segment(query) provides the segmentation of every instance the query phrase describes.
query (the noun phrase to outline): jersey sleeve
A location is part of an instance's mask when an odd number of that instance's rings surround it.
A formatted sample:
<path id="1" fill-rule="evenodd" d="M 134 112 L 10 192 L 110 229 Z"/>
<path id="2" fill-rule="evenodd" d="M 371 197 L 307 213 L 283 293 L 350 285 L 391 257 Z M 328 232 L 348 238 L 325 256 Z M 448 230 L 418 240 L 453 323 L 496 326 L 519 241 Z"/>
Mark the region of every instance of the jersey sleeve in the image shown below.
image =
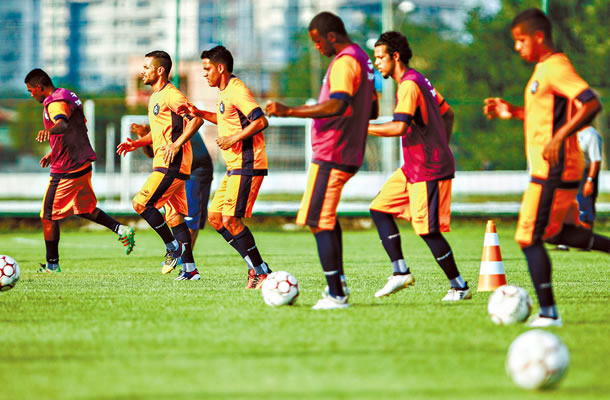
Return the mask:
<path id="1" fill-rule="evenodd" d="M 56 123 L 59 119 L 64 119 L 67 123 L 70 116 L 70 111 L 69 107 L 67 103 L 63 101 L 55 101 L 48 104 L 47 109 L 49 117 L 52 121 Z"/>
<path id="2" fill-rule="evenodd" d="M 596 97 L 586 81 L 580 77 L 568 61 L 557 66 L 557 68 L 552 70 L 553 74 L 548 77 L 553 89 L 572 100 L 578 99 L 582 104 L 588 102 Z"/>
<path id="3" fill-rule="evenodd" d="M 362 74 L 361 67 L 357 60 L 351 56 L 346 55 L 337 59 L 333 64 L 329 74 L 330 96 L 328 97 L 339 99 L 348 102 L 354 95 L 359 87 Z"/>
<path id="4" fill-rule="evenodd" d="M 410 80 L 406 80 L 401 82 L 398 88 L 397 95 L 397 103 L 394 110 L 393 119 L 395 121 L 400 121 L 410 123 L 416 111 L 418 104 L 418 100 L 421 95 L 420 90 L 416 83 Z"/>
<path id="5" fill-rule="evenodd" d="M 436 89 L 435 90 L 437 102 L 439 106 L 440 112 L 441 115 L 445 114 L 450 108 L 449 104 L 446 101 L 440 92 Z"/>
<path id="6" fill-rule="evenodd" d="M 231 100 L 236 108 L 244 115 L 246 116 L 249 121 L 253 121 L 259 118 L 264 115 L 263 111 L 254 98 L 254 97 L 250 90 L 244 85 L 240 85 L 235 87 L 234 91 L 232 91 L 231 96 L 232 96 Z"/>
<path id="7" fill-rule="evenodd" d="M 587 152 L 588 156 L 591 161 L 596 162 L 602 161 L 602 143 L 600 135 L 596 132 L 593 127 L 586 128 L 592 131 L 588 132 L 590 139 L 586 150 L 582 149 Z"/>

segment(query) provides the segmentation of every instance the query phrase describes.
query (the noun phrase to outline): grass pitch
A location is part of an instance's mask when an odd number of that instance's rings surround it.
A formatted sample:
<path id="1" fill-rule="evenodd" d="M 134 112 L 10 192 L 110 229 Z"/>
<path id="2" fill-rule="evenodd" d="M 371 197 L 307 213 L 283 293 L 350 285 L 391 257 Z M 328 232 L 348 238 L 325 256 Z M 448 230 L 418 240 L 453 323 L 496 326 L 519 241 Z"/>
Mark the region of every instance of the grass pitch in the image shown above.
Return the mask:
<path id="1" fill-rule="evenodd" d="M 115 236 L 108 232 L 81 231 L 63 232 L 60 245 L 62 273 L 50 276 L 35 273 L 37 263 L 45 260 L 42 233 L 13 231 L 0 233 L 0 254 L 12 255 L 21 265 L 21 280 L 13 290 L 0 294 L 0 399 L 424 399 L 610 399 L 610 383 L 608 379 L 610 344 L 610 275 L 608 255 L 586 252 L 553 252 L 555 292 L 565 327 L 554 330 L 570 348 L 572 365 L 558 388 L 545 392 L 529 392 L 516 387 L 504 373 L 504 362 L 509 344 L 526 329 L 523 325 L 498 327 L 489 320 L 486 309 L 489 293 L 474 293 L 473 300 L 454 304 L 440 304 L 449 285 L 423 241 L 406 225 L 400 225 L 405 256 L 417 281 L 414 287 L 380 300 L 373 297 L 392 271 L 375 230 L 344 231 L 344 258 L 348 283 L 352 291 L 349 310 L 311 311 L 325 284 L 312 235 L 304 230 L 287 232 L 251 226 L 261 252 L 274 270 L 287 270 L 298 278 L 302 292 L 295 306 L 275 308 L 265 306 L 259 291 L 245 290 L 246 268 L 240 257 L 209 227 L 202 231 L 194 253 L 203 279 L 195 282 L 173 280 L 177 273 L 164 277 L 160 272 L 164 251 L 161 241 L 151 230 L 137 230 L 134 254 L 125 257 Z M 486 221 L 455 222 L 447 238 L 453 248 L 461 273 L 476 289 Z M 502 254 L 509 283 L 522 286 L 535 298 L 523 255 L 512 239 L 515 221 L 497 222 Z"/>

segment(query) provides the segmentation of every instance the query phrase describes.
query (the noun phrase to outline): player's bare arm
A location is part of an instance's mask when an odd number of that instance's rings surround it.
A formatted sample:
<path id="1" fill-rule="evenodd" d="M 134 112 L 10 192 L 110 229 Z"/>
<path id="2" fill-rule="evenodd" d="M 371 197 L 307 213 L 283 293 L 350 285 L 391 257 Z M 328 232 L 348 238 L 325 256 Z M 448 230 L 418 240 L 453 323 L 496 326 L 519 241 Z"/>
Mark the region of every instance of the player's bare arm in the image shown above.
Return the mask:
<path id="1" fill-rule="evenodd" d="M 141 147 L 151 145 L 152 143 L 152 137 L 150 133 L 146 134 L 148 135 L 142 137 L 135 141 L 130 138 L 126 138 L 126 140 L 117 146 L 117 154 L 125 156 L 126 154 L 135 150 Z"/>
<path id="2" fill-rule="evenodd" d="M 595 161 L 591 163 L 588 173 L 588 177 L 592 178 L 598 175 L 599 171 L 601 167 L 601 161 Z M 585 197 L 589 197 L 593 194 L 594 190 L 594 183 L 591 179 L 590 181 L 588 178 L 583 187 L 583 194 Z"/>
<path id="3" fill-rule="evenodd" d="M 180 105 L 177 109 L 177 113 L 181 115 L 187 115 L 195 117 L 199 117 L 212 123 L 217 124 L 217 118 L 216 113 L 211 112 L 199 109 L 195 105 L 188 103 L 190 104 L 184 104 Z"/>
<path id="4" fill-rule="evenodd" d="M 57 134 L 64 132 L 68 127 L 68 122 L 63 119 L 59 119 L 52 128 L 48 129 L 40 130 L 38 133 L 36 140 L 39 142 L 44 142 L 49 140 L 50 135 Z"/>
<path id="5" fill-rule="evenodd" d="M 485 104 L 483 110 L 488 119 L 498 118 L 507 120 L 508 119 L 515 119 L 524 120 L 524 108 L 509 103 L 505 100 L 497 97 L 493 98 L 486 98 L 484 101 Z"/>
<path id="6" fill-rule="evenodd" d="M 189 120 L 182 134 L 174 143 L 170 143 L 162 147 L 162 149 L 164 152 L 164 162 L 168 164 L 172 162 L 175 156 L 179 151 L 182 146 L 190 140 L 193 135 L 197 132 L 204 122 L 202 118 L 198 117 L 194 117 Z"/>
<path id="7" fill-rule="evenodd" d="M 146 136 L 150 131 L 150 126 L 144 123 L 138 124 L 132 123 L 130 127 L 130 131 L 135 134 L 140 138 Z M 142 149 L 143 152 L 147 157 L 152 158 L 154 157 L 154 151 L 150 145 L 148 146 L 143 146 Z"/>
<path id="8" fill-rule="evenodd" d="M 562 144 L 565 139 L 590 123 L 601 109 L 601 102 L 596 98 L 592 99 L 592 100 L 582 104 L 577 110 L 573 117 L 553 135 L 552 139 L 549 141 L 543 150 L 542 154 L 543 158 L 552 166 L 557 165 L 559 158 L 559 154 Z"/>
<path id="9" fill-rule="evenodd" d="M 289 107 L 281 103 L 275 102 L 268 102 L 265 108 L 266 114 L 270 116 L 285 117 L 310 118 L 327 118 L 340 115 L 344 113 L 348 106 L 347 102 L 342 100 L 332 98 L 321 103 L 312 105 L 304 105 L 293 107 Z"/>
<path id="10" fill-rule="evenodd" d="M 267 118 L 262 116 L 255 120 L 250 123 L 247 127 L 240 132 L 234 135 L 217 137 L 216 142 L 222 150 L 226 150 L 232 147 L 236 142 L 242 141 L 258 133 L 267 128 L 269 124 Z"/>
<path id="11" fill-rule="evenodd" d="M 368 134 L 372 136 L 389 137 L 393 137 L 400 136 L 404 135 L 407 131 L 409 125 L 403 121 L 391 121 L 386 123 L 380 124 L 369 124 L 368 130 Z"/>
<path id="12" fill-rule="evenodd" d="M 449 143 L 452 133 L 454 121 L 454 114 L 453 110 L 450 108 L 446 110 L 446 112 L 441 115 L 441 117 L 443 121 L 445 129 L 447 142 Z"/>

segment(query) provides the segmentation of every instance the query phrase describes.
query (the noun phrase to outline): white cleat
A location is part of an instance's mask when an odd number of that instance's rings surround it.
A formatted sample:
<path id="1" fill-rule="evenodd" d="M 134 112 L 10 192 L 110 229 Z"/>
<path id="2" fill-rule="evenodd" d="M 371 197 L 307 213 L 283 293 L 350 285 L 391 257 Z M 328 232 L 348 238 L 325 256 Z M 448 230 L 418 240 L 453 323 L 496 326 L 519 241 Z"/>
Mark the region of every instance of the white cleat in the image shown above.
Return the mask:
<path id="1" fill-rule="evenodd" d="M 311 309 L 317 310 L 340 309 L 349 307 L 348 298 L 349 297 L 345 296 L 338 298 L 328 295 L 324 295 Z"/>
<path id="2" fill-rule="evenodd" d="M 536 328 L 556 327 L 560 327 L 563 325 L 561 317 L 556 318 L 546 317 L 539 315 L 537 315 L 530 321 L 526 325 L 527 327 Z"/>
<path id="3" fill-rule="evenodd" d="M 375 293 L 375 297 L 379 297 L 388 296 L 393 294 L 401 290 L 414 285 L 415 279 L 411 273 L 408 273 L 404 275 L 393 275 L 388 278 L 388 281 L 384 287 Z"/>
<path id="4" fill-rule="evenodd" d="M 448 294 L 443 297 L 442 301 L 457 301 L 470 299 L 472 298 L 472 294 L 469 287 L 467 285 L 466 288 L 461 289 L 457 288 L 453 288 L 449 289 Z"/>

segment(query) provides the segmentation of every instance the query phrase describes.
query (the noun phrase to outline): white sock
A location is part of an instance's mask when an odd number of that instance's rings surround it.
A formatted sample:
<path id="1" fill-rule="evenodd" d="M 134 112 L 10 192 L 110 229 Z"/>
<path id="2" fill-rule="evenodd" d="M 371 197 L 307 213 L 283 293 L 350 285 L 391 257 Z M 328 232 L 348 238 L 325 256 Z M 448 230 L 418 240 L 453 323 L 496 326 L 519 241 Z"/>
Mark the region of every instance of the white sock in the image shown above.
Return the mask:
<path id="1" fill-rule="evenodd" d="M 400 260 L 393 261 L 392 264 L 393 270 L 395 274 L 406 274 L 410 271 L 409 270 L 404 259 L 398 259 Z"/>
<path id="2" fill-rule="evenodd" d="M 186 272 L 191 272 L 197 269 L 196 264 L 194 263 L 184 263 L 183 266 Z"/>
<path id="3" fill-rule="evenodd" d="M 450 284 L 452 288 L 463 289 L 466 287 L 466 284 L 464 280 L 461 276 L 462 275 L 457 275 L 459 276 L 455 278 L 450 280 Z"/>
<path id="4" fill-rule="evenodd" d="M 251 260 L 249 256 L 246 255 L 244 258 L 244 262 L 245 261 L 247 265 L 249 270 L 254 269 L 254 267 Z"/>
<path id="5" fill-rule="evenodd" d="M 167 243 L 166 246 L 167 251 L 176 251 L 179 247 L 178 241 L 175 238 L 171 243 Z"/>
<path id="6" fill-rule="evenodd" d="M 117 229 L 117 232 L 116 232 L 119 237 L 124 235 L 125 230 L 125 226 L 121 224 Z"/>

